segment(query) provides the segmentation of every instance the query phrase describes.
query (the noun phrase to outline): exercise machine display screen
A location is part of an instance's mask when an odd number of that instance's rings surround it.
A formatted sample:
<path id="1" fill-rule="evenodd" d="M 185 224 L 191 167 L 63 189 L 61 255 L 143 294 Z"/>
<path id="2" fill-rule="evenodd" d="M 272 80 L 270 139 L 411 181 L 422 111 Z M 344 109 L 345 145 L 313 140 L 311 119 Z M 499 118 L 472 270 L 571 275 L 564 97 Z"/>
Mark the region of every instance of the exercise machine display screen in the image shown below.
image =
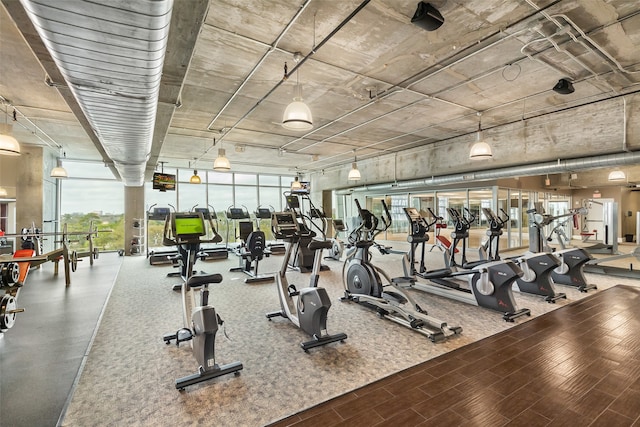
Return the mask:
<path id="1" fill-rule="evenodd" d="M 196 208 L 195 207 L 194 212 L 198 213 L 202 213 L 205 220 L 209 220 L 211 217 L 210 210 L 207 208 Z"/>
<path id="2" fill-rule="evenodd" d="M 244 219 L 249 218 L 247 214 L 242 208 L 238 208 L 230 207 L 227 212 L 228 215 L 227 215 L 229 219 Z"/>
<path id="3" fill-rule="evenodd" d="M 191 213 L 187 214 L 175 214 L 173 222 L 174 235 L 177 237 L 196 237 L 205 235 L 205 224 L 202 215 L 198 213 Z"/>
<path id="4" fill-rule="evenodd" d="M 270 219 L 271 217 L 271 210 L 267 208 L 258 208 L 256 212 L 256 214 L 257 218 L 262 219 Z"/>

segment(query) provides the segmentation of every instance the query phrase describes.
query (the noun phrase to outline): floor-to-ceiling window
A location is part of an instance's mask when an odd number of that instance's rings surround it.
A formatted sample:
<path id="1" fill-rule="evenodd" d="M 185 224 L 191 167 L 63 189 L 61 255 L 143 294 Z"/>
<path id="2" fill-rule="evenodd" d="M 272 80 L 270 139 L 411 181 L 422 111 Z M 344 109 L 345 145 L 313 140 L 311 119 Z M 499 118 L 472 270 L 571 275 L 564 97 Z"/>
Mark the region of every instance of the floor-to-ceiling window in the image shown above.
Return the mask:
<path id="1" fill-rule="evenodd" d="M 101 251 L 110 251 L 124 248 L 124 187 L 122 182 L 116 180 L 110 170 L 101 163 L 73 161 L 68 160 L 63 164 L 70 178 L 60 181 L 61 191 L 60 222 L 56 228 L 61 231 L 65 226 L 69 232 L 77 232 L 88 231 L 91 223 L 103 230 L 110 230 L 110 232 L 101 232 L 94 236 L 94 245 Z M 71 239 L 70 249 L 79 251 L 88 248 L 88 241 L 84 239 Z"/>

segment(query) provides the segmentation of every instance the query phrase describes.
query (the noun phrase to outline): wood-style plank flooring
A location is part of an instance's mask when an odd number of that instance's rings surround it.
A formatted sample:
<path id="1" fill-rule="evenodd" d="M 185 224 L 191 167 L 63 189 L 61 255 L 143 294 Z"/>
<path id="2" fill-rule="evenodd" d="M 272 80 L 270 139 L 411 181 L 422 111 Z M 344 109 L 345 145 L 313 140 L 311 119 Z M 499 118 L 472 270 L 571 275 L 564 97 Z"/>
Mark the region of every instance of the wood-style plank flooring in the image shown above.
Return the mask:
<path id="1" fill-rule="evenodd" d="M 461 348 L 326 402 L 273 424 L 278 427 L 289 426 L 455 426 L 466 425 L 489 426 L 640 426 L 640 288 L 617 286 L 511 328 L 502 333 Z"/>

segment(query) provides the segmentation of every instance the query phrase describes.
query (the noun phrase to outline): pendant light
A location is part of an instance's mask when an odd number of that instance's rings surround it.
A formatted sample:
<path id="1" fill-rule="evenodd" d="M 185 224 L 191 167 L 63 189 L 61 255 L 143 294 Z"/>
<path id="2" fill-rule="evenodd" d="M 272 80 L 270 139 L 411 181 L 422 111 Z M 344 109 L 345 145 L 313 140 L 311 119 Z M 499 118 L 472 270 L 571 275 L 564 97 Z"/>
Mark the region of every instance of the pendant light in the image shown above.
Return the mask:
<path id="1" fill-rule="evenodd" d="M 231 167 L 229 160 L 225 157 L 225 150 L 222 148 L 218 148 L 218 156 L 214 162 L 213 169 L 216 171 L 223 172 L 230 171 Z M 216 141 L 214 137 L 214 145 L 215 147 Z"/>
<path id="2" fill-rule="evenodd" d="M 626 175 L 623 171 L 619 170 L 615 170 L 611 172 L 610 172 L 608 176 L 608 181 L 614 181 L 614 182 L 618 181 L 622 181 L 626 180 Z"/>
<path id="3" fill-rule="evenodd" d="M 470 151 L 469 158 L 473 160 L 481 160 L 490 159 L 493 157 L 492 152 L 490 145 L 483 140 L 483 135 L 481 125 L 481 112 L 478 112 L 478 126 L 477 137 L 476 141 L 472 147 Z"/>
<path id="4" fill-rule="evenodd" d="M 13 156 L 20 156 L 20 146 L 16 138 L 12 137 L 12 125 L 7 123 L 6 118 L 8 113 L 5 108 L 5 123 L 0 124 L 0 155 Z M 16 113 L 14 109 L 13 116 L 15 122 Z"/>
<path id="5" fill-rule="evenodd" d="M 357 166 L 357 159 L 355 155 L 355 149 L 354 151 L 354 162 L 352 163 L 352 167 L 348 175 L 348 180 L 353 181 L 357 181 L 361 179 L 361 174 Z"/>
<path id="6" fill-rule="evenodd" d="M 299 176 L 295 176 L 294 180 L 291 184 L 290 190 L 293 191 L 300 190 L 302 187 L 302 185 L 299 179 Z"/>
<path id="7" fill-rule="evenodd" d="M 68 178 L 68 174 L 66 170 L 62 165 L 62 158 L 58 157 L 56 162 L 57 166 L 52 169 L 50 173 L 50 177 L 58 179 L 64 179 Z M 66 153 L 62 152 L 63 157 L 66 157 Z"/>
<path id="8" fill-rule="evenodd" d="M 298 78 L 298 72 L 296 69 L 296 84 L 294 88 L 294 94 L 293 101 L 286 108 L 283 115 L 282 125 L 285 129 L 297 131 L 306 131 L 313 128 L 313 121 L 311 112 L 308 106 L 303 102 L 302 91 L 302 87 L 299 83 Z M 298 61 L 301 56 L 298 51 L 294 56 L 294 60 Z M 287 76 L 287 63 L 285 62 L 284 70 L 285 72 L 285 79 Z"/>
<path id="9" fill-rule="evenodd" d="M 193 174 L 190 178 L 190 181 L 188 181 L 192 184 L 201 184 L 201 179 L 199 175 L 198 177 L 198 172 L 195 168 L 197 160 L 198 159 L 194 159 L 194 169 Z M 191 167 L 190 162 L 189 163 L 189 167 Z"/>

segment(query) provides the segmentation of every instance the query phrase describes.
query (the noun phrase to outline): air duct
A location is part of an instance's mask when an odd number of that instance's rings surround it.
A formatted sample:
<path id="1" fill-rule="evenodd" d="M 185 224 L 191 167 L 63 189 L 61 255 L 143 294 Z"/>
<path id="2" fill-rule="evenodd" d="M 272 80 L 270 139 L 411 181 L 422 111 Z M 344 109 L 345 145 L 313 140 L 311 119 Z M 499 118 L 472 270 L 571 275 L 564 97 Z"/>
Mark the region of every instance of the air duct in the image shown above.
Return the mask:
<path id="1" fill-rule="evenodd" d="M 145 166 L 150 155 L 159 92 L 173 2 L 169 0 L 99 3 L 92 1 L 20 0 L 29 17 L 108 156 L 112 160 L 126 186 L 142 186 L 144 179 Z"/>
<path id="2" fill-rule="evenodd" d="M 587 170 L 599 168 L 611 168 L 622 165 L 637 165 L 640 161 L 640 152 L 626 152 L 628 153 L 613 154 L 594 157 L 590 157 L 562 160 L 531 165 L 520 166 L 440 176 L 435 177 L 390 183 L 361 186 L 338 191 L 338 194 L 349 194 L 353 191 L 382 191 L 415 188 L 433 187 L 460 184 L 468 184 L 473 182 L 512 178 L 516 176 L 536 176 L 549 174 L 564 173 L 580 170 Z"/>

